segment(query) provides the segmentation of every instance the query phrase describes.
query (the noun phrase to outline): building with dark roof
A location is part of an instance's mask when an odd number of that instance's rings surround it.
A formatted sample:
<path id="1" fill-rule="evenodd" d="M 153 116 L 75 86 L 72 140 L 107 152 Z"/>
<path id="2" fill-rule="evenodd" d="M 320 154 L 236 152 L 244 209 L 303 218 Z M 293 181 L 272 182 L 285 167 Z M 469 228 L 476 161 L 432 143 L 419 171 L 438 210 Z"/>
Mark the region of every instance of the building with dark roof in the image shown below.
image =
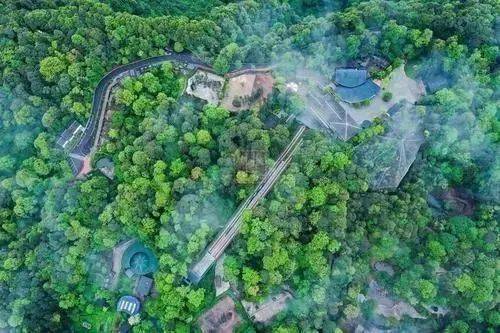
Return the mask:
<path id="1" fill-rule="evenodd" d="M 146 276 L 140 276 L 137 280 L 135 285 L 134 292 L 137 297 L 141 299 L 143 299 L 150 294 L 152 287 L 153 283 L 153 279 L 150 278 Z"/>
<path id="2" fill-rule="evenodd" d="M 367 70 L 363 69 L 347 68 L 340 68 L 335 71 L 335 75 L 334 82 L 338 85 L 348 88 L 352 88 L 357 87 L 361 85 L 367 81 L 369 77 Z"/>
<path id="3" fill-rule="evenodd" d="M 338 97 L 343 101 L 347 103 L 358 103 L 369 100 L 376 96 L 380 90 L 380 87 L 371 80 L 366 69 L 344 68 L 338 68 L 335 72 L 333 89 Z"/>
<path id="4" fill-rule="evenodd" d="M 442 89 L 447 88 L 450 86 L 450 82 L 451 80 L 443 75 L 435 75 L 431 77 L 425 77 L 424 80 L 425 85 L 428 92 L 432 94 Z"/>
<path id="5" fill-rule="evenodd" d="M 138 299 L 132 296 L 126 295 L 128 296 L 122 296 L 119 300 L 117 306 L 117 311 L 122 312 L 124 312 L 132 316 L 138 313 L 139 313 L 141 305 Z"/>

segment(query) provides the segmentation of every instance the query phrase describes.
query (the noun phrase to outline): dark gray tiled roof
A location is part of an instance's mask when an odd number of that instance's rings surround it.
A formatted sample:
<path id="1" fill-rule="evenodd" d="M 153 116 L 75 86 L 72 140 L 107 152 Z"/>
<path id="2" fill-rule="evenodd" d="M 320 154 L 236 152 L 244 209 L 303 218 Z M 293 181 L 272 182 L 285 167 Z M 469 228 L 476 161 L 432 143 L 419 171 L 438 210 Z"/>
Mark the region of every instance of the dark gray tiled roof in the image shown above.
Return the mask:
<path id="1" fill-rule="evenodd" d="M 152 287 L 153 281 L 151 278 L 144 276 L 140 276 L 138 280 L 137 281 L 134 292 L 139 297 L 143 297 L 148 296 L 150 292 Z"/>
<path id="2" fill-rule="evenodd" d="M 334 80 L 337 85 L 349 88 L 357 87 L 365 83 L 368 79 L 368 73 L 366 69 L 344 68 L 340 68 L 335 70 L 335 76 Z"/>
<path id="3" fill-rule="evenodd" d="M 69 159 L 70 166 L 72 170 L 74 176 L 76 176 L 79 174 L 83 167 L 83 161 L 80 159 L 75 158 L 70 156 Z"/>
<path id="4" fill-rule="evenodd" d="M 380 87 L 371 80 L 369 80 L 358 86 L 351 88 L 346 87 L 342 86 L 337 86 L 336 91 L 337 95 L 344 101 L 348 103 L 358 103 L 372 98 L 380 91 Z"/>

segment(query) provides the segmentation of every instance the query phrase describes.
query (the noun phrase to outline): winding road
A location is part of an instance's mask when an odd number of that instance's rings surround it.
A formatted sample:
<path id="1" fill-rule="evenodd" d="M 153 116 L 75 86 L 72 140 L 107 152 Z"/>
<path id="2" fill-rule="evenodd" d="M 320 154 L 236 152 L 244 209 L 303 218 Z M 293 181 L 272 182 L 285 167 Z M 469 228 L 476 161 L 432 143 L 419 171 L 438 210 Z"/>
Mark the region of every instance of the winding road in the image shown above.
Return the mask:
<path id="1" fill-rule="evenodd" d="M 80 175 L 85 166 L 85 163 L 89 163 L 89 157 L 97 148 L 102 129 L 104 118 L 111 93 L 112 88 L 125 76 L 131 76 L 138 72 L 169 61 L 183 63 L 196 69 L 202 69 L 209 72 L 215 73 L 212 67 L 188 52 L 178 53 L 166 49 L 166 54 L 158 56 L 140 60 L 116 67 L 106 74 L 98 83 L 93 96 L 91 115 L 86 124 L 82 137 L 69 154 L 70 165 L 72 169 L 74 176 Z M 254 64 L 247 64 L 243 68 L 226 74 L 226 78 L 251 72 L 267 72 L 273 69 L 271 67 L 255 69 Z"/>
<path id="2" fill-rule="evenodd" d="M 188 53 L 175 53 L 168 51 L 165 55 L 158 56 L 132 62 L 115 68 L 106 74 L 99 82 L 94 92 L 92 106 L 91 115 L 86 124 L 84 132 L 78 143 L 69 154 L 71 167 L 75 176 L 79 174 L 83 168 L 85 159 L 96 150 L 101 132 L 104 119 L 112 88 L 125 76 L 132 75 L 136 72 L 170 61 L 174 61 L 184 63 L 205 70 L 211 71 L 210 66 Z"/>

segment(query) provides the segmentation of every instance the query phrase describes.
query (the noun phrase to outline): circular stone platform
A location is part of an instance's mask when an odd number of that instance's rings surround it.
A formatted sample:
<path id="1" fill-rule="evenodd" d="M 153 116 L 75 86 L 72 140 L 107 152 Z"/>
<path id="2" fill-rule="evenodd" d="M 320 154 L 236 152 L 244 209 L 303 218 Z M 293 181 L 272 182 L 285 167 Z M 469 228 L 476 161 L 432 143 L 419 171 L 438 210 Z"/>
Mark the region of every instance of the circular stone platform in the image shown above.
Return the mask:
<path id="1" fill-rule="evenodd" d="M 135 275 L 145 275 L 150 273 L 154 273 L 158 268 L 158 262 L 153 252 L 139 243 L 135 242 L 130 246 L 126 249 L 122 259 L 122 266 L 125 271 L 129 270 Z"/>

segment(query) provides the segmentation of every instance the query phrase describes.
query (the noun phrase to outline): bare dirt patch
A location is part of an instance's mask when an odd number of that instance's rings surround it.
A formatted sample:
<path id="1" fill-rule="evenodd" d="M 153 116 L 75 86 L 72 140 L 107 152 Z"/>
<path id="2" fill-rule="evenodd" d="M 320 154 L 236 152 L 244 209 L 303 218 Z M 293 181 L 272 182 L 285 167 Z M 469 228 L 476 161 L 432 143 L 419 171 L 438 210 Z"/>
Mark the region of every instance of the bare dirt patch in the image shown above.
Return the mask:
<path id="1" fill-rule="evenodd" d="M 263 73 L 261 74 L 257 74 L 256 76 L 254 88 L 255 89 L 262 89 L 260 98 L 262 99 L 266 99 L 272 91 L 274 84 L 274 79 L 270 73 Z"/>
<path id="2" fill-rule="evenodd" d="M 198 321 L 202 332 L 207 333 L 230 333 L 234 331 L 235 326 L 240 323 L 240 319 L 236 311 L 234 301 L 230 297 L 226 296 L 219 301 L 216 305 L 206 312 L 200 317 Z"/>
<path id="3" fill-rule="evenodd" d="M 86 156 L 82 159 L 83 165 L 83 166 L 80 172 L 77 176 L 77 178 L 83 178 L 92 171 L 91 162 L 91 156 L 89 155 L 87 156 Z"/>
<path id="4" fill-rule="evenodd" d="M 231 111 L 238 111 L 248 109 L 253 106 L 264 101 L 272 91 L 274 83 L 274 79 L 270 73 L 248 73 L 229 78 L 225 95 L 220 105 Z"/>
<path id="5" fill-rule="evenodd" d="M 443 193 L 439 196 L 445 203 L 450 210 L 450 215 L 459 215 L 472 216 L 474 211 L 474 202 L 471 196 L 464 191 L 462 191 L 459 189 L 453 188 Z"/>

